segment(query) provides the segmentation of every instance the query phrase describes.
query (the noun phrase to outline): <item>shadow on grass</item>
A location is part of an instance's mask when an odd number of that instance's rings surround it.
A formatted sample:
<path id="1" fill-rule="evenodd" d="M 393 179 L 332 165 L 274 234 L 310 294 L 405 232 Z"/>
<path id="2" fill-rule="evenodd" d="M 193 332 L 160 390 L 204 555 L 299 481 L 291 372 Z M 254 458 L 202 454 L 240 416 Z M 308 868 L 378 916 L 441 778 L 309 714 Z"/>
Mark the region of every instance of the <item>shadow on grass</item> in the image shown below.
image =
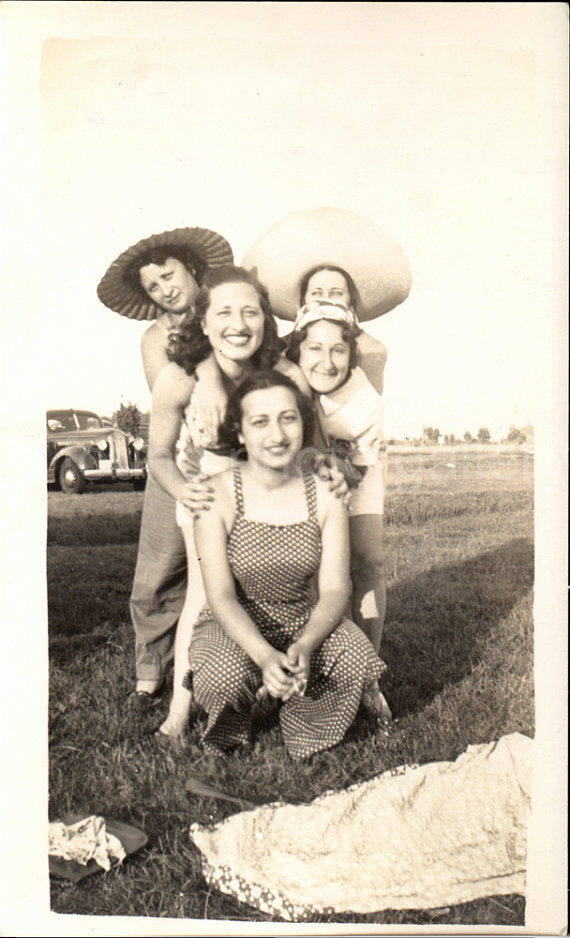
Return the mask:
<path id="1" fill-rule="evenodd" d="M 72 547 L 53 548 L 48 554 L 47 572 L 48 600 L 49 656 L 53 664 L 66 665 L 76 658 L 93 652 L 101 646 L 111 643 L 123 645 L 125 641 L 132 641 L 132 627 L 130 623 L 129 602 L 136 558 L 136 544 L 76 549 Z"/>
<path id="2" fill-rule="evenodd" d="M 445 687 L 459 682 L 469 674 L 484 655 L 489 656 L 487 645 L 490 633 L 512 609 L 516 602 L 533 588 L 534 570 L 534 553 L 532 540 L 522 538 L 513 540 L 498 548 L 462 562 L 431 570 L 416 578 L 395 584 L 388 591 L 386 623 L 381 654 L 390 669 L 384 687 L 395 716 L 421 709 Z"/>
<path id="3" fill-rule="evenodd" d="M 93 516 L 82 514 L 74 516 L 49 517 L 47 527 L 47 546 L 72 546 L 85 547 L 137 544 L 140 530 L 141 511 L 137 508 L 130 511 L 99 511 Z"/>

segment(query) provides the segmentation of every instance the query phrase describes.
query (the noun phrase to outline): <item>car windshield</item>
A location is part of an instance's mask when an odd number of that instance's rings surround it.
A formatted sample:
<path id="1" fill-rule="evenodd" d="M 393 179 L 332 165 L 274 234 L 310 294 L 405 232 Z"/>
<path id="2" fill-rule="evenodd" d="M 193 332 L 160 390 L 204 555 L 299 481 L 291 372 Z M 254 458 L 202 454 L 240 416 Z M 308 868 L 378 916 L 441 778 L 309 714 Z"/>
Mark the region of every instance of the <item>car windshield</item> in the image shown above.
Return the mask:
<path id="1" fill-rule="evenodd" d="M 101 419 L 96 414 L 87 412 L 74 412 L 79 423 L 79 429 L 102 429 L 102 424 Z"/>
<path id="2" fill-rule="evenodd" d="M 72 411 L 48 411 L 47 416 L 47 428 L 53 432 L 69 431 L 79 429 L 102 429 L 102 422 L 98 415 L 92 412 Z"/>

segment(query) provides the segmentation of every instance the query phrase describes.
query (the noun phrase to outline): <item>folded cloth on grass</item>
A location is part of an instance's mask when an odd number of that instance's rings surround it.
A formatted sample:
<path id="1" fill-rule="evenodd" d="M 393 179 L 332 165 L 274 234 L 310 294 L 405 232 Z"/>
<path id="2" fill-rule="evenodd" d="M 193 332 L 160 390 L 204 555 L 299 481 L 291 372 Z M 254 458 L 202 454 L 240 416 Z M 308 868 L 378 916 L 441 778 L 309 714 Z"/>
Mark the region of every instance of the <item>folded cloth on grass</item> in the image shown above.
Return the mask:
<path id="1" fill-rule="evenodd" d="M 527 827 L 532 772 L 533 740 L 516 732 L 491 743 L 471 746 L 453 762 L 439 762 L 416 766 L 403 766 L 339 792 L 328 792 L 307 805 L 270 804 L 232 816 L 212 827 L 193 824 L 189 834 L 203 855 L 202 866 L 206 881 L 220 890 L 264 912 L 278 916 L 287 921 L 302 921 L 314 914 L 367 913 L 389 909 L 435 908 L 469 901 L 488 895 L 526 894 Z"/>
<path id="2" fill-rule="evenodd" d="M 127 854 L 120 839 L 107 831 L 105 819 L 94 814 L 72 824 L 66 824 L 60 821 L 50 822 L 48 826 L 48 854 L 59 859 L 73 861 L 84 866 L 93 860 L 106 871 L 110 871 L 112 860 L 122 863 Z"/>

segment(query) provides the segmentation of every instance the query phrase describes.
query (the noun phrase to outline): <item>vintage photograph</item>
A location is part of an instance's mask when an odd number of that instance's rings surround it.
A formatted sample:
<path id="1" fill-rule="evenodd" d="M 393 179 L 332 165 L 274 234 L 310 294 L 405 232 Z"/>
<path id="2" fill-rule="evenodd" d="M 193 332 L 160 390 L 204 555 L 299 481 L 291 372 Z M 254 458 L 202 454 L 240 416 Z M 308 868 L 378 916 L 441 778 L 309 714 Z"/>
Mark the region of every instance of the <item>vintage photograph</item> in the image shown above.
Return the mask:
<path id="1" fill-rule="evenodd" d="M 12 144 L 4 180 L 27 179 L 6 193 L 7 311 L 10 378 L 3 408 L 21 384 L 20 448 L 7 458 L 35 504 L 11 494 L 14 536 L 4 544 L 8 625 L 30 649 L 7 654 L 5 734 L 24 780 L 7 778 L 5 800 L 33 833 L 0 926 L 3 934 L 227 934 L 380 934 L 390 931 L 565 934 L 566 646 L 565 572 L 567 429 L 567 5 L 557 3 L 9 2 L 2 4 L 3 121 Z M 12 723 L 19 699 L 27 746 Z M 12 568 L 20 574 L 27 576 L 16 601 Z"/>

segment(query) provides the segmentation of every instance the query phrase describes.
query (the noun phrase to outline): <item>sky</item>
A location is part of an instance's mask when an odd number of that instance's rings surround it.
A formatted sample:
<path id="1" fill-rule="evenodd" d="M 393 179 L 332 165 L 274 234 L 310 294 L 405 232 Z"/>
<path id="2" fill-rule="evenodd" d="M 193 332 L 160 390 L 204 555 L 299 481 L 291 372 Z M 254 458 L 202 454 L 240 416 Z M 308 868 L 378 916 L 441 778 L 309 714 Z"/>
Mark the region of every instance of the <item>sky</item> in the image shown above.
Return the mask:
<path id="1" fill-rule="evenodd" d="M 18 34 L 30 48 L 25 81 L 8 88 L 8 102 L 17 109 L 31 65 L 38 79 L 35 96 L 38 199 L 31 232 L 41 248 L 29 325 L 40 329 L 40 368 L 46 407 L 81 407 L 109 414 L 128 401 L 147 411 L 151 404 L 140 361 L 139 341 L 146 326 L 115 314 L 99 302 L 95 288 L 111 261 L 131 244 L 153 233 L 185 225 L 213 228 L 228 238 L 238 262 L 264 229 L 291 212 L 329 204 L 368 216 L 398 241 L 410 262 L 414 285 L 405 303 L 366 327 L 389 348 L 384 392 L 386 437 L 419 436 L 423 424 L 460 436 L 486 425 L 494 435 L 540 419 L 540 369 L 556 373 L 565 318 L 565 124 L 562 120 L 565 5 L 522 3 L 57 3 L 5 3 L 5 22 L 27 27 Z"/>

